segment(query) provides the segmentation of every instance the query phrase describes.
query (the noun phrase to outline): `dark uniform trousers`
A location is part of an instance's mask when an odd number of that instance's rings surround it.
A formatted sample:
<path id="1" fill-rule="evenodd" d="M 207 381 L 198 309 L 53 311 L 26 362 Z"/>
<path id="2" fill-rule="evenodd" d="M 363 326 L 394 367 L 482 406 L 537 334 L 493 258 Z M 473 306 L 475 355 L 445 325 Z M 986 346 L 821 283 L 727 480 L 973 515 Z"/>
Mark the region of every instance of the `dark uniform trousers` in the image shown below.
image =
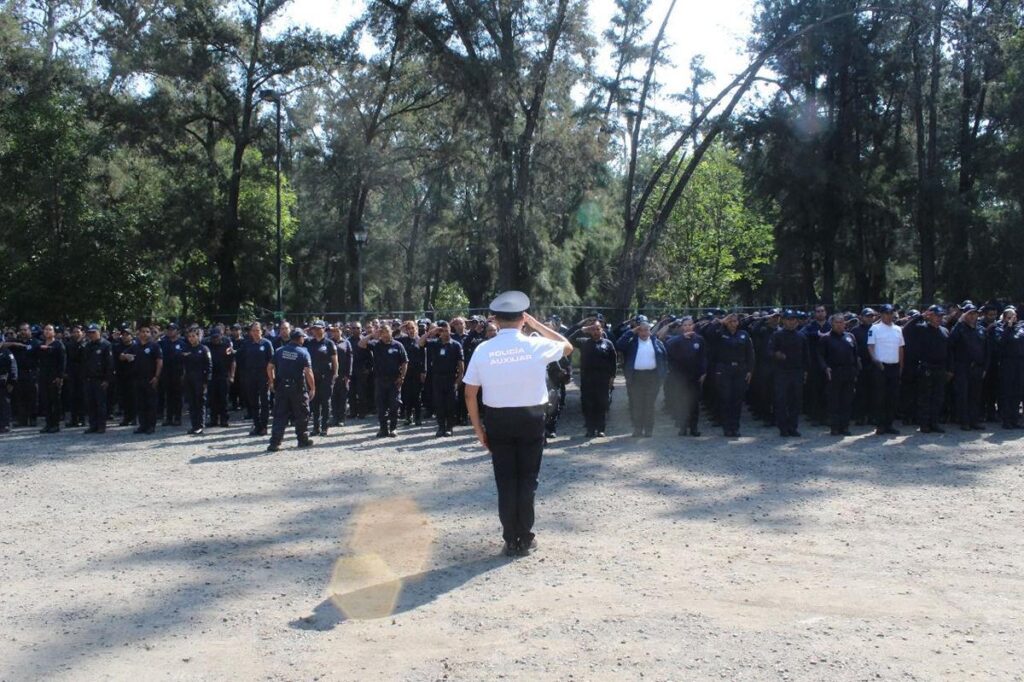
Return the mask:
<path id="1" fill-rule="evenodd" d="M 739 363 L 722 363 L 716 366 L 716 392 L 718 404 L 719 416 L 724 432 L 737 432 L 739 429 L 742 404 L 747 387 L 745 378 L 748 371 L 747 367 Z"/>
<path id="2" fill-rule="evenodd" d="M 439 375 L 435 374 L 432 378 L 432 398 L 439 431 L 450 431 L 458 420 L 457 403 L 457 394 L 454 375 Z"/>
<path id="3" fill-rule="evenodd" d="M 775 367 L 773 372 L 774 394 L 774 406 L 775 424 L 782 434 L 786 434 L 798 430 L 799 414 L 802 404 L 803 397 L 804 369 L 787 369 Z"/>
<path id="4" fill-rule="evenodd" d="M 163 397 L 165 413 L 165 422 L 180 425 L 182 417 L 183 395 L 183 380 L 180 370 L 166 373 L 162 376 L 163 386 Z"/>
<path id="5" fill-rule="evenodd" d="M 7 379 L 0 379 L 0 429 L 6 429 L 10 427 L 11 415 L 10 394 L 8 390 L 9 383 Z"/>
<path id="6" fill-rule="evenodd" d="M 840 432 L 847 431 L 852 417 L 853 405 L 858 373 L 856 366 L 849 365 L 845 366 L 834 366 L 831 370 L 831 380 L 827 380 L 826 395 L 830 429 Z"/>
<path id="7" fill-rule="evenodd" d="M 396 428 L 401 406 L 400 390 L 393 379 L 386 380 L 376 380 L 374 394 L 378 421 L 382 430 L 387 429 L 393 430 Z"/>
<path id="8" fill-rule="evenodd" d="M 229 417 L 228 412 L 230 395 L 232 388 L 232 382 L 229 382 L 227 374 L 218 375 L 214 374 L 209 383 L 208 399 L 211 423 L 215 425 L 227 425 Z"/>
<path id="9" fill-rule="evenodd" d="M 305 386 L 305 378 L 300 378 L 297 383 L 287 382 L 279 382 L 275 389 L 273 423 L 271 433 L 271 443 L 280 444 L 283 439 L 285 430 L 290 418 L 294 425 L 298 442 L 302 443 L 308 440 L 308 426 L 310 413 L 308 393 Z"/>
<path id="10" fill-rule="evenodd" d="M 545 416 L 545 407 L 541 405 L 530 407 L 500 408 L 488 407 L 484 415 L 484 424 L 493 466 L 498 495 L 499 516 L 503 530 L 503 537 L 507 543 L 520 540 L 527 547 L 533 539 L 532 529 L 535 517 L 534 503 L 544 442 Z"/>
<path id="11" fill-rule="evenodd" d="M 69 372 L 65 385 L 65 391 L 68 397 L 68 405 L 70 413 L 68 425 L 81 425 L 84 421 L 86 412 L 85 397 L 85 380 L 80 370 Z"/>
<path id="12" fill-rule="evenodd" d="M 265 371 L 254 371 L 246 374 L 244 381 L 248 406 L 252 414 L 253 428 L 260 432 L 266 430 L 269 420 L 270 404 Z"/>
<path id="13" fill-rule="evenodd" d="M 632 424 L 634 431 L 649 433 L 653 431 L 656 401 L 660 386 L 660 378 L 657 370 L 634 370 L 628 380 L 628 391 Z"/>
<path id="14" fill-rule="evenodd" d="M 203 429 L 204 425 L 207 402 L 207 386 L 204 374 L 185 374 L 183 385 L 186 400 L 188 404 L 191 430 Z"/>
<path id="15" fill-rule="evenodd" d="M 917 418 L 919 426 L 933 428 L 938 426 L 945 397 L 947 374 L 944 366 L 919 363 L 916 380 L 918 407 Z"/>
<path id="16" fill-rule="evenodd" d="M 140 380 L 135 382 L 135 387 L 136 405 L 139 427 L 146 431 L 150 431 L 155 430 L 157 419 L 157 389 L 148 380 Z"/>
<path id="17" fill-rule="evenodd" d="M 18 424 L 24 426 L 37 419 L 38 411 L 38 373 L 35 369 L 20 373 L 15 385 L 14 400 L 14 407 Z"/>
<path id="18" fill-rule="evenodd" d="M 998 402 L 999 414 L 1003 427 L 1014 427 L 1020 425 L 1020 407 L 1022 395 L 1021 379 L 1024 378 L 1024 362 L 1017 358 L 1012 357 L 1002 359 L 999 364 L 999 397 Z"/>
<path id="19" fill-rule="evenodd" d="M 591 431 L 605 432 L 606 428 L 606 420 L 610 400 L 609 385 L 612 378 L 607 374 L 603 374 L 592 372 L 583 372 L 580 379 L 580 392 L 581 404 L 586 430 Z"/>
<path id="20" fill-rule="evenodd" d="M 332 425 L 340 425 L 345 419 L 348 402 L 349 392 L 349 383 L 344 378 L 339 376 L 333 386 L 331 401 L 333 418 Z"/>
<path id="21" fill-rule="evenodd" d="M 134 381 L 127 368 L 117 374 L 116 382 L 117 388 L 117 400 L 120 406 L 122 414 L 122 424 L 128 425 L 136 422 L 137 412 L 137 399 Z"/>
<path id="22" fill-rule="evenodd" d="M 102 386 L 103 381 L 99 378 L 86 378 L 85 383 L 85 399 L 89 428 L 100 432 L 105 431 L 108 413 L 107 408 L 107 390 Z"/>
<path id="23" fill-rule="evenodd" d="M 410 370 L 407 374 L 403 384 L 401 393 L 402 407 L 402 417 L 409 419 L 414 419 L 418 422 L 421 421 L 423 384 L 421 381 L 419 372 L 414 372 Z"/>
<path id="24" fill-rule="evenodd" d="M 376 399 L 375 390 L 377 383 L 371 369 L 362 369 L 357 372 L 359 379 L 355 403 L 356 403 L 357 416 L 361 418 L 370 413 L 374 408 L 380 404 Z"/>
<path id="25" fill-rule="evenodd" d="M 316 392 L 311 404 L 312 419 L 314 432 L 323 429 L 327 429 L 330 425 L 330 415 L 334 380 L 332 372 L 315 377 Z"/>
<path id="26" fill-rule="evenodd" d="M 963 426 L 970 426 L 979 425 L 982 414 L 982 394 L 984 378 L 984 369 L 975 363 L 959 363 L 954 368 L 953 388 L 956 420 Z"/>
<path id="27" fill-rule="evenodd" d="M 876 417 L 876 426 L 881 429 L 891 429 L 896 416 L 897 408 L 900 403 L 900 388 L 901 380 L 899 363 L 883 364 L 881 369 L 873 364 L 873 388 L 875 393 Z"/>
<path id="28" fill-rule="evenodd" d="M 59 428 L 63 415 L 63 404 L 61 394 L 61 388 L 54 382 L 58 378 L 45 373 L 39 373 L 39 395 L 45 423 L 48 428 Z"/>
<path id="29" fill-rule="evenodd" d="M 853 409 L 853 417 L 859 424 L 874 423 L 873 413 L 874 395 L 873 383 L 876 373 L 867 367 L 868 362 L 864 362 L 865 369 L 860 372 L 857 377 Z"/>

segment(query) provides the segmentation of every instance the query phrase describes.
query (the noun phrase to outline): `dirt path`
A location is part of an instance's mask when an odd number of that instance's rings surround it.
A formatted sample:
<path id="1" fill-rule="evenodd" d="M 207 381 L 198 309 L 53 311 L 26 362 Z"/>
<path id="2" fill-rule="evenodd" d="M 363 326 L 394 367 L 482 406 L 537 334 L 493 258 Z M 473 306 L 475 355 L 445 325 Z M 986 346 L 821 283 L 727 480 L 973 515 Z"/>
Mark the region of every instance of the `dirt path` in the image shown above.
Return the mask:
<path id="1" fill-rule="evenodd" d="M 1024 663 L 1024 440 L 993 434 L 906 435 L 886 441 L 864 435 L 838 442 L 805 426 L 803 440 L 780 440 L 774 431 L 745 424 L 743 440 L 728 442 L 707 428 L 701 439 L 681 439 L 663 422 L 652 439 L 636 441 L 625 436 L 624 391 L 617 391 L 610 437 L 585 443 L 573 393 L 559 439 L 546 451 L 538 503 L 538 553 L 515 561 L 502 558 L 491 467 L 465 429 L 455 439 L 434 440 L 432 427 L 408 428 L 383 448 L 366 421 L 335 432 L 311 450 L 286 449 L 271 456 L 239 426 L 197 439 L 181 434 L 138 437 L 118 428 L 99 438 L 70 433 L 48 438 L 24 429 L 0 438 L 0 492 L 5 512 L 0 539 L 0 680 L 69 679 L 280 680 L 689 679 L 765 680 L 972 679 L 1022 680 Z"/>

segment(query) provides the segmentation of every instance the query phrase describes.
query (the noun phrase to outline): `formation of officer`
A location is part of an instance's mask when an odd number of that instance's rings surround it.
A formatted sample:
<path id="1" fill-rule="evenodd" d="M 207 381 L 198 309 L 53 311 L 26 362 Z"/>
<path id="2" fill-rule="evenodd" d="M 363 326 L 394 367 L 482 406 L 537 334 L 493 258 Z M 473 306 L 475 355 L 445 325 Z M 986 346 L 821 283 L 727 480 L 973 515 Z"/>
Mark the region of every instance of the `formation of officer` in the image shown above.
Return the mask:
<path id="1" fill-rule="evenodd" d="M 725 436 L 737 437 L 745 403 L 752 418 L 777 428 L 781 437 L 799 437 L 801 418 L 839 437 L 851 434 L 851 427 L 871 424 L 881 437 L 898 433 L 896 422 L 935 434 L 954 423 L 967 432 L 994 422 L 1006 429 L 1021 428 L 1024 393 L 1024 328 L 1014 307 L 990 303 L 980 307 L 967 300 L 961 304 L 901 310 L 889 304 L 831 315 L 824 305 L 809 311 L 771 309 L 749 315 L 714 308 L 697 317 L 666 315 L 654 321 L 640 314 L 613 326 L 599 313 L 588 314 L 569 327 L 553 316 L 545 322 L 580 350 L 576 366 L 563 356 L 546 366 L 545 438 L 556 438 L 569 384 L 578 383 L 584 438 L 605 437 L 617 373 L 625 375 L 631 431 L 638 439 L 653 435 L 659 401 L 681 436 L 699 436 L 701 419 L 721 428 Z M 123 324 L 110 328 L 22 324 L 6 332 L 0 348 L 0 431 L 37 425 L 44 434 L 59 431 L 62 426 L 87 426 L 87 433 L 103 432 L 111 422 L 145 434 L 180 425 L 183 404 L 189 409 L 188 431 L 197 435 L 212 427 L 227 427 L 232 410 L 251 424 L 250 435 L 268 436 L 275 390 L 267 375 L 276 350 L 289 344 L 293 327 L 286 320 L 273 327 L 258 322 L 211 328 Z M 316 388 L 309 396 L 310 436 L 325 436 L 348 419 L 374 415 L 382 438 L 395 437 L 399 421 L 409 426 L 436 420 L 436 438 L 452 436 L 467 418 L 463 375 L 478 347 L 497 334 L 496 320 L 475 316 L 444 321 L 372 319 L 342 323 L 311 322 L 300 325 Z M 477 408 L 487 409 L 478 392 Z"/>

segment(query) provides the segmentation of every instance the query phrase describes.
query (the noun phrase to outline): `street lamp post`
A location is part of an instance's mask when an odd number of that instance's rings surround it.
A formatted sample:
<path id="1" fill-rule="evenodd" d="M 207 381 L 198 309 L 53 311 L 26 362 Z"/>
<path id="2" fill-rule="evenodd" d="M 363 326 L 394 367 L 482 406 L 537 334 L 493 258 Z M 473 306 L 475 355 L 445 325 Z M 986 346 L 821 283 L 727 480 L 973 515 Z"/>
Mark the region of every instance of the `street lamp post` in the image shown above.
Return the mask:
<path id="1" fill-rule="evenodd" d="M 363 262 L 362 253 L 368 239 L 368 232 L 364 226 L 360 225 L 353 233 L 357 249 L 357 268 L 358 290 L 358 299 L 357 303 L 359 312 L 364 312 L 364 294 L 363 271 Z"/>
<path id="2" fill-rule="evenodd" d="M 277 249 L 276 263 L 277 269 L 276 279 L 277 311 L 279 315 L 283 315 L 282 276 L 283 258 L 282 215 L 281 181 L 282 155 L 281 124 L 282 119 L 281 112 L 282 103 L 280 94 L 274 90 L 267 89 L 260 92 L 260 99 L 267 102 L 273 102 L 276 106 L 276 151 L 275 156 L 276 178 L 276 227 Z"/>

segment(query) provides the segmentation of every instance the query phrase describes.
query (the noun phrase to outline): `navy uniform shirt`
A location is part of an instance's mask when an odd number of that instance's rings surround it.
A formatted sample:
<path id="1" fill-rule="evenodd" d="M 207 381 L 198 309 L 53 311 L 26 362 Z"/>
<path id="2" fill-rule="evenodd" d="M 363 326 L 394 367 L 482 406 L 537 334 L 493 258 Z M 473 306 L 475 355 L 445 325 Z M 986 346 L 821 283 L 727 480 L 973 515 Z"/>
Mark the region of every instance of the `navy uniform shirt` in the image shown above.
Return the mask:
<path id="1" fill-rule="evenodd" d="M 0 348 L 0 381 L 5 381 L 11 383 L 15 382 L 18 377 L 18 370 L 16 361 L 12 352 L 8 349 L 4 348 Z"/>
<path id="2" fill-rule="evenodd" d="M 373 369 L 376 379 L 381 382 L 395 382 L 401 374 L 401 367 L 409 362 L 404 347 L 397 341 L 393 340 L 388 344 L 375 340 L 369 340 L 367 350 L 372 358 Z"/>
<path id="3" fill-rule="evenodd" d="M 131 354 L 134 342 L 125 342 L 120 337 L 111 344 L 114 361 L 114 372 L 120 377 L 131 377 L 133 370 L 132 363 L 121 359 L 121 354 Z"/>
<path id="4" fill-rule="evenodd" d="M 243 351 L 248 340 L 240 335 L 238 338 L 230 337 L 230 343 L 232 350 L 232 356 L 237 372 L 244 371 L 244 360 Z"/>
<path id="5" fill-rule="evenodd" d="M 207 381 L 211 378 L 212 370 L 212 355 L 209 348 L 201 343 L 193 346 L 187 342 L 184 348 L 178 353 L 180 365 L 186 377 L 194 380 Z"/>
<path id="6" fill-rule="evenodd" d="M 292 386 L 306 388 L 306 383 L 304 377 L 304 369 L 312 367 L 312 360 L 307 349 L 297 344 L 291 342 L 274 351 L 271 363 L 275 368 L 275 388 L 282 386 Z"/>
<path id="7" fill-rule="evenodd" d="M 40 344 L 37 348 L 39 368 L 40 374 L 49 379 L 60 378 L 65 375 L 67 367 L 67 359 L 65 347 L 62 341 L 55 339 L 51 344 L 47 345 Z"/>
<path id="8" fill-rule="evenodd" d="M 13 347 L 10 349 L 17 363 L 19 370 L 19 375 L 24 378 L 38 370 L 39 364 L 38 349 L 41 344 L 37 339 L 31 338 L 24 340 L 19 337 L 15 342 L 24 344 L 25 348 L 17 347 Z"/>
<path id="9" fill-rule="evenodd" d="M 218 343 L 211 341 L 207 346 L 211 352 L 212 366 L 212 377 L 223 377 L 230 376 L 232 367 L 235 362 L 235 352 L 232 344 L 223 340 Z"/>
<path id="10" fill-rule="evenodd" d="M 338 355 L 339 373 L 339 378 L 348 378 L 352 376 L 354 354 L 352 346 L 349 340 L 342 335 L 339 340 L 335 341 L 336 351 Z"/>
<path id="11" fill-rule="evenodd" d="M 259 342 L 255 342 L 251 339 L 246 340 L 241 356 L 242 360 L 241 365 L 248 375 L 266 375 L 266 366 L 270 363 L 274 356 L 274 349 L 272 344 L 267 338 L 261 338 Z"/>
<path id="12" fill-rule="evenodd" d="M 417 340 L 409 336 L 403 335 L 395 338 L 397 341 L 402 344 L 406 351 L 409 364 L 408 372 L 412 374 L 420 374 L 426 371 L 426 353 L 425 349 L 419 347 Z"/>
<path id="13" fill-rule="evenodd" d="M 853 334 L 844 331 L 837 334 L 833 331 L 826 337 L 819 339 L 818 346 L 818 360 L 820 369 L 853 368 L 858 367 L 858 349 L 856 340 Z"/>
<path id="14" fill-rule="evenodd" d="M 87 343 L 84 339 L 78 342 L 70 341 L 66 344 L 67 364 L 67 375 L 74 377 L 81 377 L 84 365 L 85 357 L 85 350 Z"/>
<path id="15" fill-rule="evenodd" d="M 780 328 L 769 338 L 768 352 L 776 369 L 783 370 L 807 371 L 810 367 L 810 344 L 806 335 L 797 330 L 790 331 L 784 328 Z M 782 360 L 776 356 L 777 351 L 783 353 L 786 357 Z"/>
<path id="16" fill-rule="evenodd" d="M 164 363 L 163 373 L 169 373 L 180 374 L 182 370 L 182 355 L 189 346 L 188 340 L 180 337 L 173 341 L 169 337 L 165 336 L 160 339 L 159 343 Z"/>
<path id="17" fill-rule="evenodd" d="M 363 372 L 373 370 L 373 357 L 370 348 L 363 348 L 359 347 L 358 343 L 361 338 L 357 335 L 353 335 L 350 339 L 353 355 L 353 368 L 355 372 Z"/>
<path id="18" fill-rule="evenodd" d="M 83 375 L 86 379 L 90 379 L 109 382 L 112 378 L 114 364 L 112 346 L 107 340 L 101 338 L 95 341 L 87 342 L 84 349 L 83 370 Z"/>
<path id="19" fill-rule="evenodd" d="M 332 362 L 332 358 L 337 356 L 337 349 L 333 341 L 326 337 L 319 341 L 311 337 L 307 339 L 305 347 L 309 353 L 311 357 L 313 373 L 317 377 L 327 377 L 333 375 Z"/>
<path id="20" fill-rule="evenodd" d="M 929 324 L 919 332 L 919 361 L 924 365 L 930 367 L 949 367 L 949 331 L 943 326 L 935 327 Z"/>
<path id="21" fill-rule="evenodd" d="M 602 378 L 609 379 L 615 376 L 617 369 L 617 353 L 614 345 L 608 338 L 601 338 L 595 341 L 591 336 L 581 336 L 574 338 L 574 345 L 580 349 L 580 365 L 581 375 L 589 378 Z"/>
<path id="22" fill-rule="evenodd" d="M 988 348 L 985 331 L 981 324 L 977 324 L 972 328 L 962 320 L 954 326 L 949 338 L 949 349 L 952 365 L 956 367 L 973 367 L 987 368 L 988 362 Z"/>
<path id="23" fill-rule="evenodd" d="M 718 335 L 714 350 L 714 358 L 717 367 L 737 367 L 752 371 L 754 364 L 754 357 L 752 341 L 748 332 L 738 329 L 734 334 L 729 332 L 723 324 Z"/>
<path id="24" fill-rule="evenodd" d="M 454 378 L 458 372 L 458 364 L 464 362 L 464 356 L 462 346 L 459 342 L 455 341 L 454 337 L 447 343 L 443 343 L 438 339 L 433 339 L 426 344 L 425 350 L 427 371 L 433 377 Z"/>
<path id="25" fill-rule="evenodd" d="M 151 381 L 156 375 L 156 362 L 163 357 L 159 344 L 153 341 L 143 344 L 137 339 L 126 352 L 135 356 L 130 364 L 132 368 L 132 375 L 136 381 L 141 383 Z"/>
<path id="26" fill-rule="evenodd" d="M 861 323 L 854 328 L 852 332 L 858 347 L 858 354 L 861 360 L 862 367 L 869 367 L 873 362 L 867 342 L 870 329 L 870 325 Z"/>
<path id="27" fill-rule="evenodd" d="M 691 379 L 698 379 L 706 374 L 708 366 L 707 359 L 707 349 L 705 341 L 699 334 L 694 333 L 689 336 L 679 334 L 668 338 L 665 343 L 670 371 Z"/>

